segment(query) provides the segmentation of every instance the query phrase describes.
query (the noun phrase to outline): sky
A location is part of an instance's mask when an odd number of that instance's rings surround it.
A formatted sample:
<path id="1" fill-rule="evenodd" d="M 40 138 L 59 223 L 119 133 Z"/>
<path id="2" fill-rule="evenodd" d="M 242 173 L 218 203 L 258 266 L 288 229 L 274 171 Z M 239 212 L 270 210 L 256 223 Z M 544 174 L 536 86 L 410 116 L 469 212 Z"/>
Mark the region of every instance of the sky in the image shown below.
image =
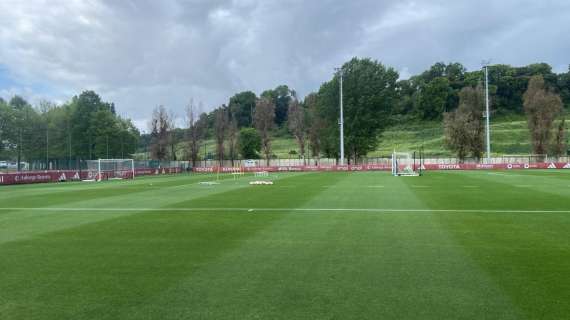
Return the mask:
<path id="1" fill-rule="evenodd" d="M 35 104 L 43 99 L 63 103 L 84 90 L 94 90 L 106 101 L 115 103 L 118 113 L 131 119 L 144 131 L 153 108 L 162 104 L 181 117 L 189 101 L 202 102 L 204 112 L 228 102 L 233 94 L 247 89 L 258 93 L 285 83 L 303 96 L 318 89 L 321 84 L 331 78 L 335 68 L 354 57 L 370 57 L 396 69 L 402 78 L 420 73 L 436 62 L 460 62 L 470 70 L 479 69 L 483 60 L 519 66 L 537 62 L 550 63 L 556 72 L 566 72 L 570 63 L 570 0 L 478 0 L 435 0 L 415 1 L 397 0 L 311 1 L 289 0 L 32 0 L 0 0 L 0 97 L 7 99 L 18 93 Z"/>

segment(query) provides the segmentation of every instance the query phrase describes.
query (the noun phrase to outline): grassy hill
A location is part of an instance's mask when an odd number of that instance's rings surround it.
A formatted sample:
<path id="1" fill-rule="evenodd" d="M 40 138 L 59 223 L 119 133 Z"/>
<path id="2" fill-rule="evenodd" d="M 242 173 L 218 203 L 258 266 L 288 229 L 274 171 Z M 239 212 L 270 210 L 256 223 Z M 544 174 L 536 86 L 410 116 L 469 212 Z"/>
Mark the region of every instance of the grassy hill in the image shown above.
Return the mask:
<path id="1" fill-rule="evenodd" d="M 425 154 L 435 156 L 452 156 L 451 152 L 444 147 L 444 132 L 441 120 L 431 122 L 418 122 L 394 125 L 383 132 L 379 138 L 379 147 L 373 152 L 369 153 L 369 157 L 389 156 L 394 149 L 403 151 L 418 150 L 423 146 Z M 493 118 L 491 125 L 491 147 L 494 154 L 501 155 L 530 154 L 531 150 L 530 139 L 526 119 L 520 116 L 514 117 Z M 297 157 L 289 153 L 293 150 L 297 152 L 298 148 L 292 136 L 281 135 L 273 140 L 273 153 L 280 158 Z M 215 154 L 215 144 L 213 139 L 205 140 L 205 151 L 202 147 L 201 156 Z M 569 122 L 566 129 L 570 129 Z M 179 155 L 182 156 L 182 150 Z"/>
<path id="2" fill-rule="evenodd" d="M 380 138 L 380 144 L 377 151 L 371 155 L 385 155 L 391 153 L 393 149 L 400 150 L 419 150 L 422 145 L 426 154 L 446 156 L 452 153 L 444 147 L 444 130 L 441 122 L 424 122 L 415 124 L 397 125 L 390 128 L 383 133 Z M 526 120 L 523 118 L 506 118 L 493 121 L 491 125 L 491 148 L 493 153 L 498 154 L 526 154 L 531 153 L 530 139 Z"/>

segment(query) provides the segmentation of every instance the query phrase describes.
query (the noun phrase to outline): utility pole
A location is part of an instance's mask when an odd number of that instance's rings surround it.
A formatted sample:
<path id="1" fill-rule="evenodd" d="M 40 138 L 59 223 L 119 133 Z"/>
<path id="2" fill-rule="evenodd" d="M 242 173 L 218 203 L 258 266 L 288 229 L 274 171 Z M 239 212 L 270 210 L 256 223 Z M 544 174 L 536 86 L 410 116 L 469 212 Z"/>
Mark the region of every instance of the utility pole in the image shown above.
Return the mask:
<path id="1" fill-rule="evenodd" d="M 21 170 L 21 163 L 22 145 L 22 129 L 20 126 L 19 131 L 19 141 L 18 146 L 17 163 L 17 171 L 20 172 Z"/>
<path id="2" fill-rule="evenodd" d="M 340 165 L 344 165 L 344 129 L 343 108 L 343 69 L 341 68 L 335 68 L 336 71 L 339 76 L 339 81 L 340 85 L 339 88 L 340 94 L 339 92 L 340 115 L 339 123 L 340 131 Z"/>
<path id="3" fill-rule="evenodd" d="M 489 88 L 488 69 L 490 62 L 491 61 L 483 61 L 483 66 L 485 73 L 485 90 L 486 110 L 485 114 L 486 122 L 486 153 L 487 163 L 491 163 L 491 157 L 490 134 L 490 119 L 489 92 Z"/>
<path id="4" fill-rule="evenodd" d="M 46 124 L 46 170 L 47 170 L 51 169 L 49 167 L 49 124 Z"/>

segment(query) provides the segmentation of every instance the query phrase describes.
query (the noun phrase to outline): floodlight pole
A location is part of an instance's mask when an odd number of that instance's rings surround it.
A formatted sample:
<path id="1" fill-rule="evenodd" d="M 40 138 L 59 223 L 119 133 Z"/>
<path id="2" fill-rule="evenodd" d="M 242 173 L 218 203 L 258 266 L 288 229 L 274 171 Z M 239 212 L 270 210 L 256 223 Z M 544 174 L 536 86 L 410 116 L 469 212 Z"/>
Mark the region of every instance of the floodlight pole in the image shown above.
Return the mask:
<path id="1" fill-rule="evenodd" d="M 343 69 L 341 68 L 335 68 L 338 74 L 340 79 L 339 83 L 340 83 L 339 91 L 340 91 L 339 97 L 340 107 L 340 117 L 339 121 L 340 131 L 340 165 L 344 165 L 344 129 L 343 108 Z"/>
<path id="2" fill-rule="evenodd" d="M 491 163 L 491 158 L 490 135 L 490 121 L 489 98 L 489 85 L 488 72 L 489 62 L 483 62 L 483 66 L 485 71 L 485 89 L 486 111 L 485 115 L 486 121 L 486 153 L 487 163 Z"/>

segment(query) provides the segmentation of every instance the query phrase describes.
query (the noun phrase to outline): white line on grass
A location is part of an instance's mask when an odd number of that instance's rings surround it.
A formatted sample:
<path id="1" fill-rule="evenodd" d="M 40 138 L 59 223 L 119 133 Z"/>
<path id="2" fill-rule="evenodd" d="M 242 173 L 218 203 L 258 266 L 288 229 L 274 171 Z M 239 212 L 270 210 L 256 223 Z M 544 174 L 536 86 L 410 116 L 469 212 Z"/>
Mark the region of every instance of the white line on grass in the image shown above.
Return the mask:
<path id="1" fill-rule="evenodd" d="M 530 210 L 508 209 L 497 210 L 491 209 L 401 209 L 379 208 L 78 208 L 64 207 L 60 208 L 48 207 L 4 207 L 0 207 L 0 211 L 45 211 L 52 212 L 56 211 L 67 212 L 79 211 L 96 212 L 197 212 L 201 211 L 212 212 L 223 212 L 232 211 L 249 212 L 253 211 L 280 212 L 361 212 L 384 213 L 570 213 L 570 210 Z"/>

